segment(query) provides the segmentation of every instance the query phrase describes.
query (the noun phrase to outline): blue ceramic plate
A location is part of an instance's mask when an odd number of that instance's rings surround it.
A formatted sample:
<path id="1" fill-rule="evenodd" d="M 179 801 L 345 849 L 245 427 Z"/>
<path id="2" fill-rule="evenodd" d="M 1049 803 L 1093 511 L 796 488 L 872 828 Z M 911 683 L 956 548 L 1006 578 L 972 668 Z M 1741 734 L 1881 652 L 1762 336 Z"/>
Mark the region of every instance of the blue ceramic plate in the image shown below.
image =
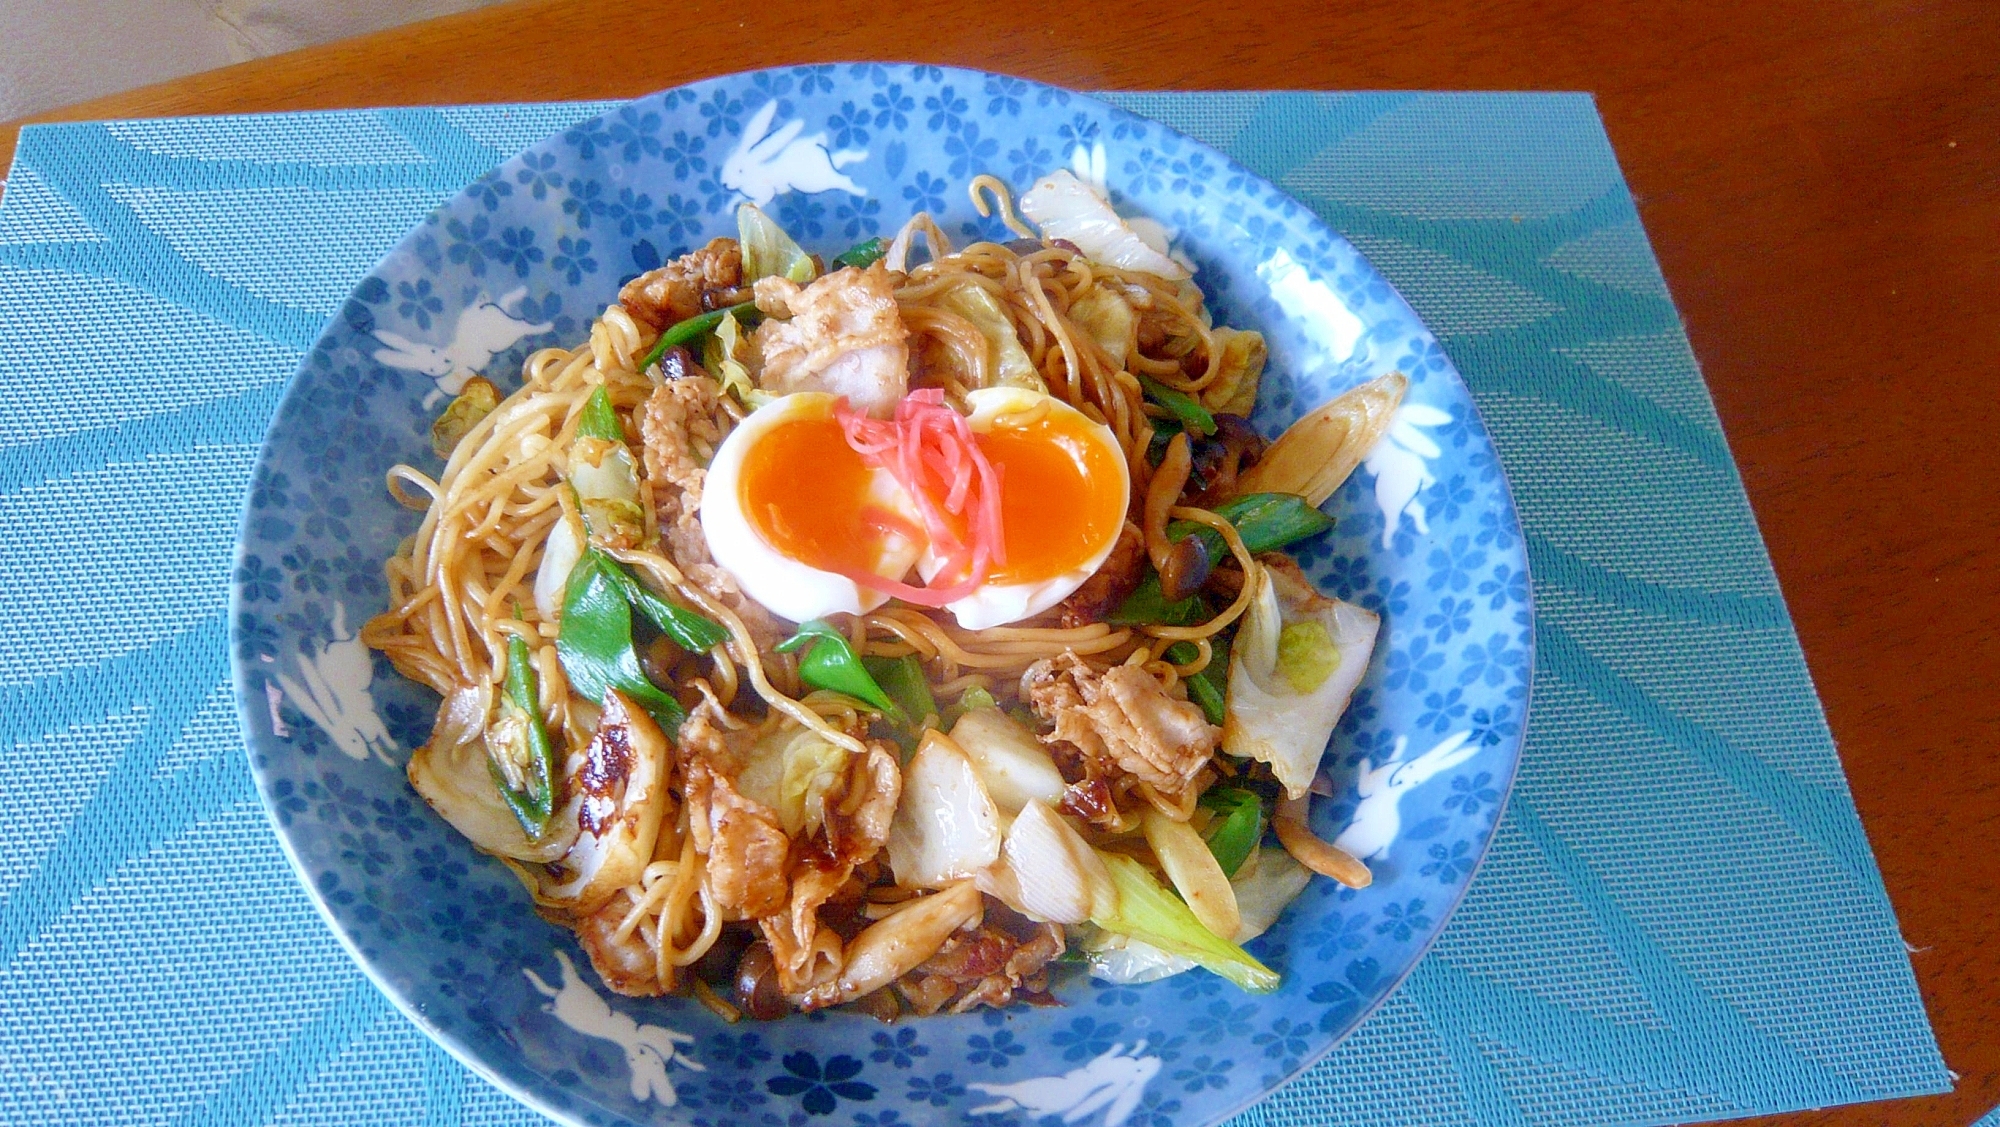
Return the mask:
<path id="1" fill-rule="evenodd" d="M 1529 683 L 1531 611 L 1522 540 L 1505 479 L 1466 389 L 1429 331 L 1356 250 L 1297 202 L 1217 152 L 1159 125 L 1066 90 L 970 71 L 868 64 L 774 70 L 724 77 L 646 97 L 545 140 L 486 175 L 412 231 L 360 285 L 310 353 L 270 428 L 242 532 L 233 621 L 236 683 L 256 776 L 285 848 L 332 927 L 383 991 L 441 1045 L 502 1088 L 561 1121 L 698 1125 L 1026 1123 L 1048 1116 L 1104 1126 L 1213 1124 L 1275 1089 L 1355 1027 L 1411 968 L 1455 907 L 1489 841 L 1518 762 Z M 436 700 L 361 647 L 356 631 L 386 601 L 379 563 L 418 522 L 384 493 L 383 472 L 400 460 L 434 470 L 427 426 L 466 371 L 512 387 L 531 349 L 577 342 L 624 279 L 733 228 L 738 201 L 763 203 L 806 247 L 829 255 L 927 209 L 955 236 L 1006 238 L 972 210 L 963 185 L 985 171 L 1021 186 L 1061 165 L 1096 174 L 1122 209 L 1160 221 L 1225 323 L 1262 330 L 1272 353 L 1255 419 L 1267 435 L 1338 392 L 1394 369 L 1413 381 L 1390 435 L 1328 505 L 1339 526 L 1299 555 L 1322 589 L 1381 612 L 1384 639 L 1327 758 L 1339 793 L 1315 803 L 1320 832 L 1368 856 L 1376 884 L 1356 894 L 1319 879 L 1250 950 L 1285 976 L 1277 993 L 1251 997 L 1201 970 L 1133 989 L 1071 977 L 1056 988 L 1065 1005 L 882 1024 L 848 1012 L 729 1026 L 692 1001 L 621 999 L 602 988 L 567 933 L 537 920 L 519 884 L 435 817 L 407 786 L 401 764 L 428 732 Z"/>

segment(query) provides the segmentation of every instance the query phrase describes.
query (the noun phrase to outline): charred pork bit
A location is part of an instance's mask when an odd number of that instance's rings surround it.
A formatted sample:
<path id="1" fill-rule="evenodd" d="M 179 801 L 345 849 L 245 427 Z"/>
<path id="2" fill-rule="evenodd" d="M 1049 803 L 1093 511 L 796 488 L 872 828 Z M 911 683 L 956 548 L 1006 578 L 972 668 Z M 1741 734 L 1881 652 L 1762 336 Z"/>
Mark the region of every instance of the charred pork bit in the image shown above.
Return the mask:
<path id="1" fill-rule="evenodd" d="M 698 708 L 680 730 L 680 749 L 689 813 L 689 825 L 697 851 L 705 854 L 708 884 L 725 919 L 754 919 L 780 912 L 791 889 L 787 874 L 791 842 L 780 826 L 777 811 L 738 792 L 732 777 L 733 759 L 712 719 L 710 707 Z"/>
<path id="2" fill-rule="evenodd" d="M 771 318 L 758 327 L 752 339 L 761 358 L 760 385 L 775 396 L 801 391 L 821 391 L 844 396 L 855 410 L 886 419 L 908 391 L 909 335 L 899 312 L 888 273 L 879 262 L 864 271 L 849 267 L 832 273 L 803 288 L 783 278 L 760 278 L 755 285 L 757 305 Z"/>
<path id="3" fill-rule="evenodd" d="M 857 866 L 875 857 L 888 837 L 891 819 L 902 790 L 896 752 L 881 742 L 870 742 L 867 755 L 852 755 L 841 790 L 826 797 L 826 823 L 821 832 L 802 842 L 794 872 L 789 903 L 784 911 L 758 920 L 773 954 L 780 983 L 787 994 L 801 994 L 820 977 L 813 958 L 821 946 L 822 927 L 817 913 L 848 881 Z"/>
<path id="4" fill-rule="evenodd" d="M 913 1011 L 925 1017 L 949 1006 L 953 1013 L 965 1013 L 981 1005 L 1004 1008 L 1020 993 L 1039 994 L 1047 989 L 1047 965 L 1067 949 L 1060 925 L 1037 924 L 990 900 L 980 926 L 954 932 L 936 954 L 896 984 L 897 991 L 907 998 Z"/>
<path id="5" fill-rule="evenodd" d="M 741 255 L 736 240 L 718 237 L 705 246 L 628 282 L 620 292 L 619 301 L 633 317 L 658 331 L 714 308 L 716 296 L 736 289 L 742 285 Z"/>
<path id="6" fill-rule="evenodd" d="M 599 910 L 575 924 L 579 942 L 605 985 L 618 994 L 630 997 L 656 997 L 668 992 L 669 984 L 662 984 L 657 976 L 658 964 L 655 954 L 643 935 L 644 922 L 621 937 L 616 933 L 632 906 L 626 897 L 615 897 Z"/>
<path id="7" fill-rule="evenodd" d="M 1197 704 L 1172 697 L 1153 676 L 1136 666 L 1120 665 L 1100 673 L 1071 651 L 1055 657 L 1038 661 L 1022 675 L 1021 691 L 1037 715 L 1055 726 L 1048 740 L 1072 745 L 1099 767 L 1113 767 L 1148 784 L 1171 802 L 1184 796 L 1195 779 L 1210 762 L 1221 731 L 1207 722 Z"/>

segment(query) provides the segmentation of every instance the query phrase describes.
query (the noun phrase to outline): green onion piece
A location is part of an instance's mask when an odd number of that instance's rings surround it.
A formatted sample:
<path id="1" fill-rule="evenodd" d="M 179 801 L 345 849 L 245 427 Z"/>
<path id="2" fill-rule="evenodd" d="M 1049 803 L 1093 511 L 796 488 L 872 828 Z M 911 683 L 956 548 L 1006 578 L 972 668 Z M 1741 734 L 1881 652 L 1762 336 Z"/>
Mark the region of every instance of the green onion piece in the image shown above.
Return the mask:
<path id="1" fill-rule="evenodd" d="M 1157 467 L 1163 461 L 1166 450 L 1174 436 L 1185 432 L 1185 428 L 1179 420 L 1170 416 L 1145 416 L 1151 427 L 1148 443 L 1146 457 L 1148 464 Z"/>
<path id="2" fill-rule="evenodd" d="M 637 367 L 642 372 L 656 363 L 671 348 L 688 343 L 715 329 L 726 315 L 733 313 L 741 320 L 759 316 L 754 300 L 735 305 L 703 313 L 675 324 L 664 331 Z"/>
<path id="3" fill-rule="evenodd" d="M 887 695 L 855 653 L 845 635 L 823 620 L 813 620 L 800 625 L 797 632 L 776 647 L 777 652 L 788 653 L 807 647 L 799 663 L 799 677 L 805 684 L 851 696 L 878 709 L 895 723 L 906 724 L 908 718 L 898 704 Z"/>
<path id="4" fill-rule="evenodd" d="M 887 246 L 883 239 L 877 236 L 855 246 L 835 257 L 832 264 L 836 267 L 852 267 L 864 269 L 886 255 Z"/>
<path id="5" fill-rule="evenodd" d="M 633 606 L 668 638 L 690 653 L 704 653 L 729 638 L 727 629 L 707 618 L 672 603 L 627 575 L 626 595 Z"/>
<path id="6" fill-rule="evenodd" d="M 1222 725 L 1226 717 L 1226 696 L 1205 673 L 1188 679 L 1189 697 L 1200 707 L 1205 717 L 1212 725 Z"/>
<path id="7" fill-rule="evenodd" d="M 729 638 L 727 629 L 706 617 L 672 603 L 643 584 L 612 557 L 596 549 L 589 552 L 600 557 L 598 563 L 617 583 L 629 602 L 663 634 L 682 648 L 692 653 L 706 652 Z"/>
<path id="8" fill-rule="evenodd" d="M 588 398 L 579 419 L 579 436 L 621 443 L 625 443 L 627 439 L 622 425 L 612 404 L 606 387 L 600 384 Z"/>
<path id="9" fill-rule="evenodd" d="M 539 837 L 547 830 L 559 785 L 552 745 L 540 712 L 538 679 L 524 638 L 510 634 L 500 720 L 494 727 L 497 738 L 488 742 L 489 766 L 503 797 L 531 840 Z M 495 742 L 503 746 L 512 763 L 501 763 Z"/>
<path id="10" fill-rule="evenodd" d="M 1262 840 L 1267 823 L 1261 798 L 1253 791 L 1229 787 L 1217 787 L 1203 794 L 1200 803 L 1217 814 L 1205 837 L 1210 850 L 1225 874 L 1232 877 Z"/>
<path id="11" fill-rule="evenodd" d="M 1214 511 L 1233 525 L 1251 554 L 1278 550 L 1331 528 L 1335 521 L 1298 495 L 1281 493 L 1257 493 L 1234 498 Z M 1229 557 L 1229 550 L 1221 535 L 1211 528 L 1191 521 L 1173 521 L 1167 527 L 1168 540 L 1177 541 L 1189 535 L 1202 537 L 1213 561 Z"/>
<path id="12" fill-rule="evenodd" d="M 912 729 L 939 726 L 941 714 L 920 660 L 914 654 L 898 657 L 862 657 L 862 665 L 889 697 L 902 711 Z"/>
<path id="13" fill-rule="evenodd" d="M 1296 494 L 1262 493 L 1237 497 L 1221 506 L 1216 512 L 1238 529 L 1248 548 L 1254 553 L 1276 550 L 1331 528 L 1335 521 Z"/>
<path id="14" fill-rule="evenodd" d="M 1220 725 L 1224 723 L 1228 660 L 1228 643 L 1221 635 L 1210 638 L 1212 650 L 1210 663 L 1199 672 L 1183 679 L 1190 698 L 1199 706 L 1210 723 Z M 1171 646 L 1162 654 L 1167 661 L 1177 664 L 1186 664 L 1196 657 L 1198 649 L 1193 643 L 1182 641 Z"/>
<path id="15" fill-rule="evenodd" d="M 1109 870 L 1117 893 L 1115 911 L 1093 913 L 1091 922 L 1107 931 L 1139 939 L 1171 954 L 1187 957 L 1249 992 L 1266 994 L 1278 988 L 1281 978 L 1235 943 L 1217 936 L 1200 923 L 1185 903 L 1164 888 L 1136 859 L 1118 853 L 1099 853 Z"/>
<path id="16" fill-rule="evenodd" d="M 1207 618 L 1207 606 L 1198 593 L 1175 603 L 1165 599 L 1158 574 L 1150 570 L 1136 589 L 1105 619 L 1113 625 L 1153 625 L 1192 626 Z"/>
<path id="17" fill-rule="evenodd" d="M 1217 427 L 1213 415 L 1194 398 L 1185 393 L 1169 387 L 1148 376 L 1139 375 L 1138 379 L 1147 397 L 1168 410 L 1188 428 L 1204 436 L 1215 434 Z"/>
<path id="18" fill-rule="evenodd" d="M 729 636 L 726 628 L 702 615 L 672 603 L 642 583 L 614 558 L 600 549 L 590 547 L 583 555 L 618 588 L 630 604 L 667 637 L 689 653 L 702 653 L 727 640 Z"/>
<path id="19" fill-rule="evenodd" d="M 594 549 L 584 554 L 569 576 L 556 646 L 565 673 L 576 691 L 601 705 L 607 688 L 616 688 L 649 712 L 668 733 L 676 732 L 686 715 L 678 701 L 650 681 L 642 671 L 633 642 L 632 606 L 627 596 L 626 585 L 633 582 L 610 557 Z"/>

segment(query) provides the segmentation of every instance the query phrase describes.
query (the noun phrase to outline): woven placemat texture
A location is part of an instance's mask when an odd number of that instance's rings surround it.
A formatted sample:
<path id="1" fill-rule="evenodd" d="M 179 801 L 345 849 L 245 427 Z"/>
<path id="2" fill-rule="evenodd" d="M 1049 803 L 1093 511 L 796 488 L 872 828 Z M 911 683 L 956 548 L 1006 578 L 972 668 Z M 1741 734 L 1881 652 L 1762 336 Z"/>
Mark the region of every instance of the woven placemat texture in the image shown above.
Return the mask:
<path id="1" fill-rule="evenodd" d="M 1900 938 L 1723 433 L 1591 101 L 1582 95 L 1117 94 L 1111 99 L 1208 141 L 1291 191 L 1362 248 L 1424 317 L 1473 388 L 1520 502 L 1538 610 L 1533 716 L 1518 784 L 1476 885 L 1434 949 L 1391 1000 L 1321 1065 L 1240 1118 L 1243 1125 L 1676 1123 L 1940 1091 L 1948 1086 Z M 512 152 L 603 107 L 570 103 L 45 126 L 25 130 L 0 211 L 0 742 L 0 1120 L 12 1123 L 227 1124 L 515 1124 L 538 1120 L 426 1042 L 361 976 L 315 914 L 282 856 L 251 784 L 227 686 L 227 593 L 235 528 L 262 433 L 288 377 L 349 288 L 426 211 Z M 1448 506 L 1457 483 L 1444 481 L 1425 502 Z M 1473 782 L 1462 802 L 1495 802 Z"/>

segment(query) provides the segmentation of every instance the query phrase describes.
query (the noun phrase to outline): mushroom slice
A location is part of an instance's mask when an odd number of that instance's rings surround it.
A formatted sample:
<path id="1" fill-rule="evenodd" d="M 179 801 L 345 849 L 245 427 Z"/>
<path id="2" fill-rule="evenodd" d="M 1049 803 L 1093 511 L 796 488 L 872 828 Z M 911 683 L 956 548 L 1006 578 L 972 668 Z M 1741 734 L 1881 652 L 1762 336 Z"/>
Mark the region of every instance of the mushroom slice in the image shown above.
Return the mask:
<path id="1" fill-rule="evenodd" d="M 956 929 L 978 925 L 984 914 L 981 894 L 969 881 L 951 886 L 933 895 L 914 900 L 865 929 L 846 946 L 844 964 L 838 976 L 805 992 L 798 1007 L 806 1012 L 847 1002 L 882 988 L 918 967 L 938 951 Z"/>

